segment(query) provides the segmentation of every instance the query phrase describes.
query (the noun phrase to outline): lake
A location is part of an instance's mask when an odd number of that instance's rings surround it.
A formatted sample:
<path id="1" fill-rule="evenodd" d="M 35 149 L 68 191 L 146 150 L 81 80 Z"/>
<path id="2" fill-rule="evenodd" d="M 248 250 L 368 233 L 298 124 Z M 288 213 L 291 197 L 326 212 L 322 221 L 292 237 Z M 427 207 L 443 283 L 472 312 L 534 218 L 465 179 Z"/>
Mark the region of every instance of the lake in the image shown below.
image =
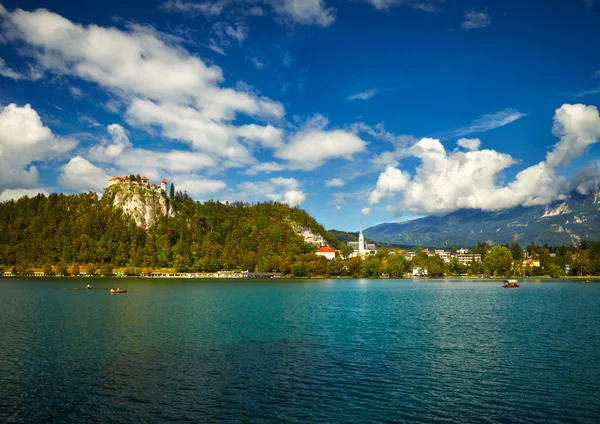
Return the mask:
<path id="1" fill-rule="evenodd" d="M 597 422 L 600 415 L 600 283 L 558 282 L 523 282 L 520 289 L 502 289 L 500 281 L 326 280 L 240 280 L 47 279 L 0 279 L 0 422 L 254 422 L 331 423 L 354 422 Z M 107 289 L 118 286 L 129 289 L 128 294 L 110 294 Z M 94 290 L 69 290 L 91 283 Z"/>

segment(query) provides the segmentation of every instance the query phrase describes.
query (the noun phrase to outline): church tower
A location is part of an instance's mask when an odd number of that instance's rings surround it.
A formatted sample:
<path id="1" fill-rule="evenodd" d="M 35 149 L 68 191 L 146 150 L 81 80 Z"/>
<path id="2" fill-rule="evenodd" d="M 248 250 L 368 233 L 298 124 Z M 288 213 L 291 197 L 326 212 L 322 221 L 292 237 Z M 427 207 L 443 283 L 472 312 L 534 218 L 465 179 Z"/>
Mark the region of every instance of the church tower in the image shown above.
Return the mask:
<path id="1" fill-rule="evenodd" d="M 359 241 L 359 254 L 362 258 L 365 254 L 365 243 L 363 234 L 362 229 L 362 222 L 360 226 Z"/>
<path id="2" fill-rule="evenodd" d="M 167 182 L 165 178 L 163 178 L 161 182 L 161 189 L 165 194 L 167 191 Z"/>

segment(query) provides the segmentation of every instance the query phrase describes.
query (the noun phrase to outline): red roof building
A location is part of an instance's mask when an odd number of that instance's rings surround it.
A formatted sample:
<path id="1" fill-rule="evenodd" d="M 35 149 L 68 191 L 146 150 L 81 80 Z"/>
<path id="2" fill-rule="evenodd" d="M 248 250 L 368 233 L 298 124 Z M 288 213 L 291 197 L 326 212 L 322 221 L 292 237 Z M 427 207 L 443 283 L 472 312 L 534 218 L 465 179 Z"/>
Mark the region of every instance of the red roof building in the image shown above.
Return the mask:
<path id="1" fill-rule="evenodd" d="M 327 246 L 323 246 L 318 249 L 315 253 L 319 256 L 323 256 L 327 258 L 329 260 L 336 258 L 336 254 L 341 254 L 341 252 L 342 251 L 333 249 Z"/>

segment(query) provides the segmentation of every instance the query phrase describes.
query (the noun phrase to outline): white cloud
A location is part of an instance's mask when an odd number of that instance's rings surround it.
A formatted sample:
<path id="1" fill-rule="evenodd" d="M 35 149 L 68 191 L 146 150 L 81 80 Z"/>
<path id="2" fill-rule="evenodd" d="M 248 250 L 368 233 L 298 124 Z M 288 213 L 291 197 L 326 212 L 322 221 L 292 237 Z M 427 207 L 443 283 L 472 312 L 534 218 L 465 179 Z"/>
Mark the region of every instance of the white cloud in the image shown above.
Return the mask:
<path id="1" fill-rule="evenodd" d="M 366 217 L 369 216 L 370 216 L 371 210 L 369 207 L 365 207 L 361 209 L 361 214 Z"/>
<path id="2" fill-rule="evenodd" d="M 22 73 L 14 70 L 7 65 L 5 61 L 1 58 L 0 59 L 0 75 L 14 80 L 21 80 L 27 78 Z"/>
<path id="3" fill-rule="evenodd" d="M 247 57 L 246 59 L 258 70 L 259 70 L 263 69 L 265 65 L 259 60 L 255 57 Z"/>
<path id="4" fill-rule="evenodd" d="M 276 162 L 264 162 L 253 165 L 244 172 L 244 174 L 249 175 L 257 175 L 261 173 L 265 173 L 268 174 L 274 172 L 278 172 L 284 170 L 285 168 L 283 165 Z"/>
<path id="5" fill-rule="evenodd" d="M 564 197 L 565 180 L 557 175 L 557 167 L 567 164 L 573 159 L 585 153 L 589 147 L 600 139 L 600 118 L 596 106 L 574 105 L 564 105 L 555 112 L 553 133 L 560 139 L 548 154 L 546 160 L 519 172 L 513 181 L 505 185 L 498 185 L 497 180 L 502 171 L 518 162 L 509 155 L 500 153 L 493 150 L 473 150 L 465 152 L 457 150 L 448 153 L 438 140 L 427 138 L 421 140 L 410 149 L 410 154 L 422 161 L 411 178 L 398 169 L 389 168 L 381 175 L 377 185 L 370 198 L 370 204 L 376 204 L 386 195 L 391 195 L 398 192 L 402 193 L 401 205 L 403 210 L 415 212 L 442 213 L 462 208 L 489 210 L 496 210 L 520 205 L 527 206 L 545 204 Z M 461 143 L 473 147 L 474 143 Z"/>
<path id="6" fill-rule="evenodd" d="M 270 5 L 278 16 L 278 20 L 283 23 L 293 23 L 305 25 L 313 25 L 325 27 L 331 25 L 335 20 L 335 9 L 331 8 L 327 8 L 323 0 L 262 0 L 266 3 Z"/>
<path id="7" fill-rule="evenodd" d="M 38 168 L 31 163 L 37 161 L 44 161 L 59 157 L 75 147 L 77 143 L 74 139 L 55 136 L 48 127 L 44 126 L 37 112 L 28 104 L 23 107 L 19 107 L 15 104 L 11 104 L 0 109 L 0 188 L 34 188 L 39 186 L 38 177 Z"/>
<path id="8" fill-rule="evenodd" d="M 279 178 L 272 178 L 267 181 L 253 182 L 245 182 L 237 185 L 238 193 L 233 194 L 233 198 L 238 198 L 244 200 L 252 200 L 256 201 L 267 200 L 276 201 L 286 203 L 291 206 L 298 206 L 304 202 L 306 198 L 305 194 L 300 189 L 301 183 L 293 178 Z"/>
<path id="9" fill-rule="evenodd" d="M 335 20 L 335 9 L 327 7 L 324 0 L 207 0 L 199 2 L 194 2 L 182 0 L 168 0 L 160 6 L 161 8 L 168 11 L 189 14 L 204 15 L 205 17 L 212 18 L 222 15 L 226 9 L 240 4 L 240 9 L 236 10 L 237 15 L 263 16 L 264 12 L 260 7 L 255 6 L 249 7 L 249 4 L 263 3 L 271 7 L 276 17 L 276 21 L 282 24 L 290 24 L 313 25 L 326 27 L 332 24 Z"/>
<path id="10" fill-rule="evenodd" d="M 465 127 L 453 131 L 452 136 L 455 137 L 460 137 L 468 134 L 486 132 L 509 124 L 528 115 L 513 109 L 509 108 L 493 113 L 486 114 L 475 120 Z"/>
<path id="11" fill-rule="evenodd" d="M 325 187 L 341 187 L 345 185 L 346 183 L 343 179 L 339 178 L 333 178 L 329 180 L 326 180 L 325 183 Z"/>
<path id="12" fill-rule="evenodd" d="M 219 16 L 230 2 L 225 0 L 215 1 L 194 2 L 182 0 L 168 0 L 159 6 L 161 9 L 173 12 L 177 12 L 181 13 L 203 15 L 207 17 L 215 17 Z"/>
<path id="13" fill-rule="evenodd" d="M 22 197 L 26 196 L 30 197 L 34 197 L 41 193 L 41 194 L 48 195 L 48 193 L 45 189 L 41 188 L 35 188 L 33 189 L 7 189 L 0 193 L 0 202 L 4 202 L 10 200 L 16 200 Z"/>
<path id="14" fill-rule="evenodd" d="M 369 3 L 375 8 L 379 10 L 386 10 L 393 6 L 407 5 L 413 8 L 429 12 L 437 12 L 439 9 L 436 2 L 431 0 L 363 0 Z"/>
<path id="15" fill-rule="evenodd" d="M 370 99 L 378 93 L 378 90 L 374 89 L 369 89 L 371 90 L 368 90 L 350 95 L 346 99 L 350 101 L 357 100 L 366 100 Z"/>
<path id="16" fill-rule="evenodd" d="M 405 189 L 409 182 L 411 176 L 391 166 L 388 166 L 384 172 L 380 174 L 375 189 L 371 194 L 369 198 L 369 204 L 378 204 L 383 197 L 387 197 Z"/>
<path id="17" fill-rule="evenodd" d="M 240 113 L 255 119 L 281 119 L 285 113 L 283 106 L 250 90 L 246 85 L 239 85 L 237 89 L 220 87 L 223 77 L 220 67 L 207 64 L 181 47 L 173 44 L 178 41 L 149 27 L 129 25 L 127 31 L 93 25 L 81 26 L 43 8 L 32 12 L 17 9 L 1 16 L 5 37 L 10 40 L 23 40 L 29 47 L 22 50 L 33 56 L 39 66 L 50 72 L 75 76 L 100 85 L 118 98 L 124 104 L 128 123 L 152 132 L 158 127 L 163 137 L 187 143 L 192 149 L 215 157 L 223 168 L 249 165 L 256 162 L 251 153 L 239 140 L 238 127 L 232 124 Z M 224 25 L 222 31 L 230 38 L 241 40 L 244 36 L 244 27 Z"/>
<path id="18" fill-rule="evenodd" d="M 584 154 L 592 144 L 596 143 L 600 137 L 600 120 L 598 116 L 598 109 L 594 106 L 588 106 L 581 104 L 576 104 L 572 105 L 566 104 L 556 111 L 554 119 L 553 134 L 561 139 L 556 143 L 552 151 L 547 154 L 546 162 L 551 166 L 568 165 L 571 160 Z"/>
<path id="19" fill-rule="evenodd" d="M 296 190 L 291 190 L 284 193 L 284 198 L 283 203 L 285 203 L 289 205 L 290 206 L 299 206 L 305 201 L 306 197 L 303 192 Z"/>
<path id="20" fill-rule="evenodd" d="M 225 189 L 226 185 L 223 181 L 208 179 L 194 175 L 179 175 L 171 178 L 177 183 L 176 189 L 185 192 L 192 197 L 196 199 L 202 198 L 205 199 L 220 192 Z"/>
<path id="21" fill-rule="evenodd" d="M 259 142 L 263 147 L 276 149 L 282 147 L 283 143 L 283 131 L 270 125 L 264 126 L 253 124 L 250 124 L 239 127 L 238 132 L 239 136 L 248 141 L 255 142 Z"/>
<path id="22" fill-rule="evenodd" d="M 348 160 L 352 160 L 352 155 L 365 151 L 366 147 L 366 142 L 350 132 L 339 130 L 328 131 L 317 129 L 308 129 L 295 134 L 290 138 L 289 143 L 282 148 L 275 152 L 275 156 L 288 161 L 290 169 L 312 170 L 322 166 L 327 160 L 341 158 Z"/>
<path id="23" fill-rule="evenodd" d="M 66 164 L 60 168 L 61 172 L 58 179 L 60 184 L 63 188 L 81 191 L 91 190 L 100 192 L 107 186 L 109 177 L 104 171 L 80 156 L 76 156 Z"/>
<path id="24" fill-rule="evenodd" d="M 343 208 L 342 207 L 341 205 L 336 205 L 336 207 L 335 207 L 337 211 L 339 211 Z"/>
<path id="25" fill-rule="evenodd" d="M 469 11 L 465 12 L 464 19 L 461 25 L 462 28 L 467 30 L 488 27 L 491 23 L 491 17 L 488 12 L 487 9 L 478 11 L 479 10 L 472 9 Z"/>
<path id="26" fill-rule="evenodd" d="M 466 149 L 470 151 L 475 151 L 479 150 L 481 144 L 481 140 L 477 138 L 473 139 L 462 138 L 457 141 L 457 145 Z"/>

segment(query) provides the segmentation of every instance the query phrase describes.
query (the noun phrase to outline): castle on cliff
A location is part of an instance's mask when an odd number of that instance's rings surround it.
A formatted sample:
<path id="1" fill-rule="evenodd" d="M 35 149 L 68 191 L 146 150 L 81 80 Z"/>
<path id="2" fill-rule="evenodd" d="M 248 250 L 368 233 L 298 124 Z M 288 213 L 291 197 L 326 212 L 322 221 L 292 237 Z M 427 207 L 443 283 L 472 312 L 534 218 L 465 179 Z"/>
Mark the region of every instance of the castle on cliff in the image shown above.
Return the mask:
<path id="1" fill-rule="evenodd" d="M 152 184 L 149 183 L 149 179 L 145 176 L 140 178 L 138 174 L 137 178 L 132 179 L 130 176 L 126 176 L 122 177 L 116 176 L 109 180 L 109 187 L 118 184 L 124 184 L 140 186 L 141 187 L 152 190 L 165 193 L 166 195 L 167 189 L 167 181 L 163 178 L 160 185 Z"/>

